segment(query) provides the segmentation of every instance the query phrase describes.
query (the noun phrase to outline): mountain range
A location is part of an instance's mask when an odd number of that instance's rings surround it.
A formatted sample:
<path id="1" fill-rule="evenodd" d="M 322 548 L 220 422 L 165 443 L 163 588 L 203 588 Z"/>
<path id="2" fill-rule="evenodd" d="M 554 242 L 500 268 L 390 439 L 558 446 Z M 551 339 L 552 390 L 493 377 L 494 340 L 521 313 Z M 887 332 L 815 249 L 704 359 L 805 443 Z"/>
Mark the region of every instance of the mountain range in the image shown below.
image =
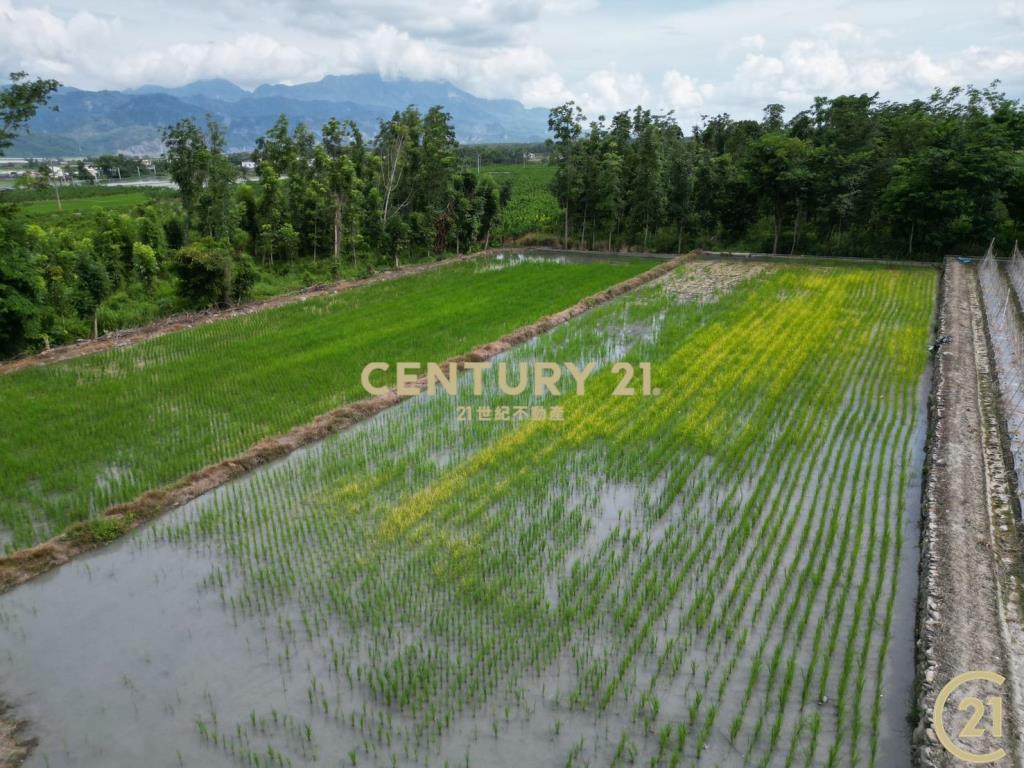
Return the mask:
<path id="1" fill-rule="evenodd" d="M 265 133 L 282 113 L 293 123 L 303 122 L 316 130 L 331 117 L 354 120 L 369 137 L 376 133 L 378 122 L 411 104 L 424 110 L 439 104 L 451 114 L 458 138 L 463 144 L 543 141 L 547 132 L 547 109 L 527 108 L 515 100 L 479 98 L 447 82 L 384 79 L 378 75 L 325 76 L 321 81 L 292 85 L 262 85 L 250 92 L 224 79 L 204 80 L 173 88 L 149 85 L 126 91 L 107 90 L 91 91 L 62 86 L 49 101 L 57 110 L 41 109 L 29 124 L 29 129 L 6 154 L 10 156 L 63 157 L 123 152 L 127 154 L 159 154 L 162 150 L 160 129 L 190 115 L 202 121 L 209 113 L 224 126 L 230 151 L 252 150 L 257 137 Z"/>

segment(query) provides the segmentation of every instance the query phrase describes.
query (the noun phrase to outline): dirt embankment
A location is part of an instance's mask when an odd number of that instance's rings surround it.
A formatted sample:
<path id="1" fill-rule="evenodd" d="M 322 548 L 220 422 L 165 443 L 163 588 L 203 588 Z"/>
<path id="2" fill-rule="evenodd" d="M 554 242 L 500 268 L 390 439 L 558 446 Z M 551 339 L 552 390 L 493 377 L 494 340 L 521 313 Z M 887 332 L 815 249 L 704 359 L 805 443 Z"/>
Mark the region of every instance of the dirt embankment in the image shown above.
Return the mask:
<path id="1" fill-rule="evenodd" d="M 241 454 L 208 466 L 162 488 L 146 492 L 132 501 L 110 507 L 105 514 L 108 525 L 101 536 L 94 535 L 87 525 L 78 524 L 62 534 L 38 545 L 0 558 L 0 593 L 67 562 L 75 556 L 97 548 L 152 519 L 266 463 L 283 457 L 300 447 L 322 439 L 383 411 L 408 398 L 391 390 L 387 394 L 358 401 L 323 414 L 285 434 L 260 441 Z M 686 254 L 661 263 L 643 273 L 583 299 L 565 310 L 546 316 L 495 341 L 475 348 L 471 352 L 444 361 L 459 364 L 486 361 L 591 309 L 665 275 L 693 256 Z M 425 389 L 425 377 L 418 381 L 419 390 Z"/>
<path id="2" fill-rule="evenodd" d="M 860 265 L 870 264 L 903 267 L 935 268 L 937 264 L 935 260 L 926 260 L 922 261 L 901 259 L 867 258 L 860 257 L 799 254 L 791 254 L 738 251 L 719 251 L 701 250 L 697 253 L 703 258 L 707 258 L 737 260 L 742 262 L 757 261 L 787 263 L 826 263 Z"/>
<path id="3" fill-rule="evenodd" d="M 338 281 L 333 283 L 310 286 L 299 291 L 285 294 L 224 309 L 214 309 L 170 316 L 141 327 L 112 332 L 95 339 L 88 339 L 57 347 L 32 355 L 0 363 L 0 375 L 27 367 L 80 357 L 113 348 L 129 346 L 156 337 L 224 319 L 246 315 L 313 298 L 332 295 L 349 290 L 435 270 L 454 263 L 462 262 L 500 253 L 502 249 L 491 250 L 451 257 L 436 261 L 395 268 L 363 279 Z"/>
<path id="4" fill-rule="evenodd" d="M 994 374 L 975 270 L 949 259 L 944 274 L 938 334 L 952 339 L 937 352 L 923 505 L 918 623 L 918 722 L 914 732 L 914 760 L 921 766 L 954 766 L 965 765 L 940 743 L 933 711 L 940 690 L 957 675 L 973 671 L 993 671 L 1008 679 L 1000 688 L 991 683 L 972 683 L 955 689 L 944 707 L 942 722 L 954 744 L 975 755 L 1003 748 L 1009 753 L 995 765 L 1018 765 L 1020 760 L 1022 663 L 1024 658 L 1018 599 L 1019 540 L 1013 512 L 1014 486 L 1005 448 L 1005 436 L 995 387 Z M 981 737 L 962 738 L 961 734 L 973 709 L 964 701 L 969 695 L 986 699 L 991 695 L 1002 695 L 1004 718 L 1003 737 L 997 738 L 987 729 Z"/>

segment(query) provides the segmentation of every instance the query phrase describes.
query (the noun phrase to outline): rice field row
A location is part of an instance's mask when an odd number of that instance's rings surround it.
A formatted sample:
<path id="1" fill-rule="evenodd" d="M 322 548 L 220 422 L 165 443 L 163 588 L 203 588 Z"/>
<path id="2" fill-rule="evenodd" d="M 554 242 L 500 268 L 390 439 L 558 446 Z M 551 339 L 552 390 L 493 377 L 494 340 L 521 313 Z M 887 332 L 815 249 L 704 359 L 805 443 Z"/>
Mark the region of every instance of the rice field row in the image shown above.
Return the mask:
<path id="1" fill-rule="evenodd" d="M 103 509 L 237 453 L 265 437 L 285 431 L 339 405 L 366 396 L 359 383 L 362 367 L 371 360 L 441 360 L 467 351 L 649 268 L 651 261 L 530 261 L 456 264 L 434 272 L 365 287 L 160 337 L 134 346 L 0 376 L 0 552 L 31 545 Z"/>
<path id="2" fill-rule="evenodd" d="M 150 753 L 182 766 L 380 766 L 627 765 L 870 766 L 909 762 L 909 738 L 900 729 L 911 700 L 891 662 L 891 645 L 912 647 L 912 628 L 898 628 L 894 604 L 917 586 L 904 578 L 914 530 L 912 479 L 919 474 L 924 431 L 922 386 L 937 277 L 930 269 L 786 266 L 768 270 L 711 303 L 682 303 L 657 285 L 633 292 L 507 354 L 508 363 L 544 360 L 599 364 L 584 396 L 502 396 L 492 382 L 481 397 L 421 397 L 204 497 L 115 551 L 14 593 L 0 612 L 0 627 L 10 648 L 8 678 L 28 687 L 53 664 L 75 676 L 78 638 L 59 647 L 60 600 L 101 592 L 112 605 L 162 603 L 167 632 L 156 618 L 141 637 L 132 610 L 103 616 L 119 661 L 101 705 L 62 713 L 64 745 L 97 741 L 132 716 Z M 559 405 L 565 421 L 461 422 L 455 409 L 480 401 L 495 405 Z M 613 397 L 612 363 L 651 361 L 658 397 Z M 162 670 L 198 637 L 200 682 Z M 44 737 L 38 752 L 51 766 L 65 765 L 60 748 Z M 198 570 L 185 588 L 169 562 Z M 200 592 L 176 602 L 165 599 L 197 582 Z M 131 636 L 130 652 L 118 651 L 122 624 Z"/>

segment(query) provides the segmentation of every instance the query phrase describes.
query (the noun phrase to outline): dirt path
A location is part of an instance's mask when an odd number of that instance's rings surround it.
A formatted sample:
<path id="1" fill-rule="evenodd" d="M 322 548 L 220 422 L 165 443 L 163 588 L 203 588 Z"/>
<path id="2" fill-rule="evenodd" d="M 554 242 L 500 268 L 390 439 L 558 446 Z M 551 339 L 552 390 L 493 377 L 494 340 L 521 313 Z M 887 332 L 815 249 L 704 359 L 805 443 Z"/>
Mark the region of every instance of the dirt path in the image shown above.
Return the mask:
<path id="1" fill-rule="evenodd" d="M 173 315 L 144 326 L 112 332 L 95 339 L 88 339 L 61 346 L 36 354 L 0 363 L 0 375 L 27 367 L 76 358 L 113 348 L 129 346 L 153 338 L 224 319 L 242 316 L 318 297 L 331 295 L 357 288 L 436 270 L 454 263 L 472 260 L 501 252 L 502 248 L 392 269 L 360 280 L 345 280 L 327 284 L 311 286 L 298 291 L 223 309 Z"/>
<path id="2" fill-rule="evenodd" d="M 1012 484 L 976 272 L 952 259 L 946 262 L 938 335 L 953 337 L 937 354 L 923 509 L 920 599 L 918 609 L 918 700 L 920 720 L 914 734 L 916 762 L 926 766 L 960 766 L 965 764 L 940 745 L 933 716 L 936 699 L 943 687 L 957 675 L 976 670 L 993 671 L 1007 678 L 1001 689 L 986 681 L 966 684 L 953 691 L 943 711 L 943 723 L 954 744 L 975 755 L 1005 748 L 1009 754 L 992 765 L 1021 765 L 1020 737 L 1024 649 L 1021 627 L 1017 576 L 1020 552 L 1012 505 Z M 989 733 L 967 740 L 960 736 L 971 712 L 958 710 L 966 696 L 986 697 L 997 694 L 1003 696 L 1004 732 L 1000 739 Z"/>
<path id="3" fill-rule="evenodd" d="M 104 545 L 150 520 L 266 463 L 283 457 L 300 447 L 323 439 L 387 409 L 408 398 L 391 390 L 387 394 L 358 401 L 323 414 L 285 434 L 260 441 L 241 454 L 208 466 L 165 487 L 149 491 L 131 501 L 111 507 L 104 513 L 116 530 L 107 530 L 102 542 L 91 534 L 88 522 L 75 524 L 63 533 L 45 542 L 0 558 L 0 594 L 77 556 Z M 451 358 L 441 364 L 484 361 L 568 321 L 592 308 L 666 275 L 694 255 L 686 254 L 658 264 L 647 271 L 583 299 L 566 309 L 544 317 L 493 342 L 477 347 L 467 354 Z M 425 389 L 425 377 L 418 381 L 419 390 Z"/>

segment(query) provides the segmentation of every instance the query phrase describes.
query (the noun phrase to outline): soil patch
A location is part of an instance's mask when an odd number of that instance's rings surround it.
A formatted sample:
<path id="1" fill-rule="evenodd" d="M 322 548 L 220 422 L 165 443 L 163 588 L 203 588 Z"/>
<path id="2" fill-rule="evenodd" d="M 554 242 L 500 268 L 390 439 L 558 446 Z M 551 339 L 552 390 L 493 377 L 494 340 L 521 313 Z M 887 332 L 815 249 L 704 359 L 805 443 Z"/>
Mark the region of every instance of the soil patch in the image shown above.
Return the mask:
<path id="1" fill-rule="evenodd" d="M 698 301 L 704 303 L 714 301 L 720 296 L 731 291 L 739 284 L 774 268 L 768 264 L 719 261 L 698 261 L 684 271 L 669 274 L 660 281 L 665 291 L 672 295 L 682 302 L 693 302 Z"/>
<path id="2" fill-rule="evenodd" d="M 5 705 L 0 704 L 0 768 L 17 768 L 21 765 L 35 745 L 34 740 L 20 738 L 26 723 L 10 719 L 11 714 Z"/>

